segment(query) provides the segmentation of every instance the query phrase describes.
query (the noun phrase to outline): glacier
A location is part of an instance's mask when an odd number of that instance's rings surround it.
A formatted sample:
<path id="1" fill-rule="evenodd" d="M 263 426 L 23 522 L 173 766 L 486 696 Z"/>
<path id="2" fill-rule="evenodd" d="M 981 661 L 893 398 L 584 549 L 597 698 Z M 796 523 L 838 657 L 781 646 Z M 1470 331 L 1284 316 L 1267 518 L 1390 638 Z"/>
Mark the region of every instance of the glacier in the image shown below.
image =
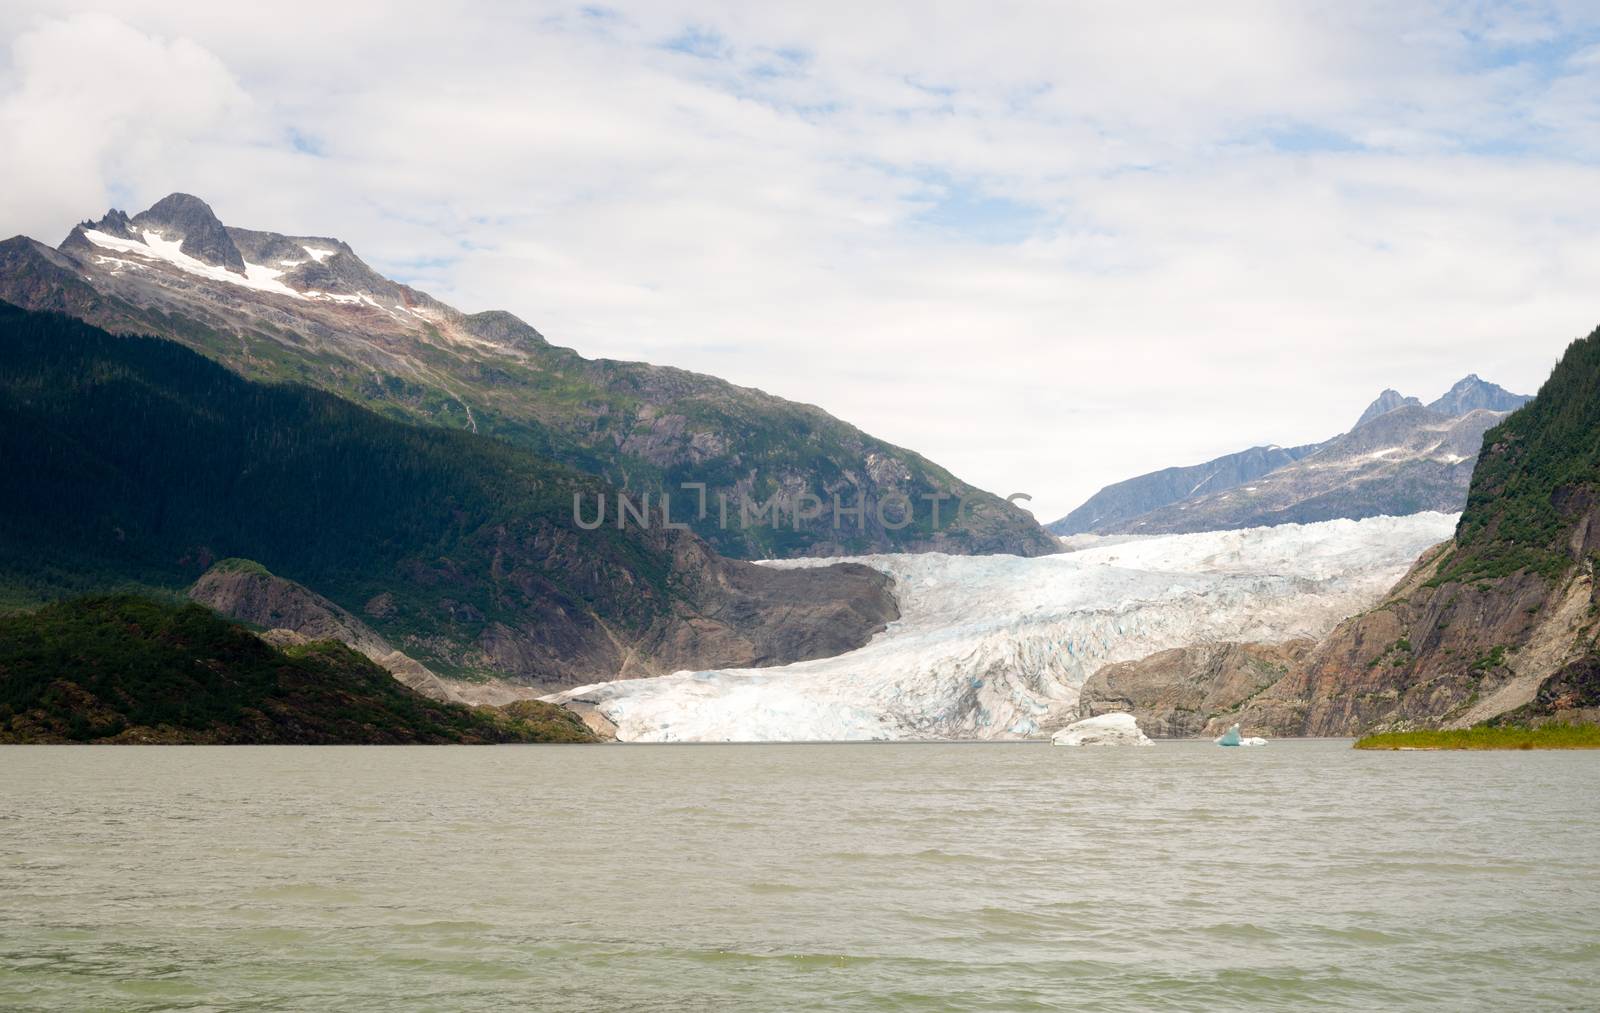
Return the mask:
<path id="1" fill-rule="evenodd" d="M 1175 535 L 1126 537 L 1045 557 L 884 554 L 852 558 L 892 576 L 902 616 L 863 647 L 839 656 L 769 668 L 684 671 L 665 676 L 594 684 L 546 696 L 545 701 L 588 706 L 615 725 L 618 740 L 637 742 L 771 741 L 1042 738 L 1076 719 L 1077 693 L 1089 675 L 1105 664 L 1141 658 L 1157 651 L 1212 640 L 1272 641 L 1325 635 L 1341 620 L 1377 602 L 1425 549 L 1452 536 L 1457 515 L 1432 513 Z M 828 566 L 837 559 L 766 561 L 776 567 Z"/>

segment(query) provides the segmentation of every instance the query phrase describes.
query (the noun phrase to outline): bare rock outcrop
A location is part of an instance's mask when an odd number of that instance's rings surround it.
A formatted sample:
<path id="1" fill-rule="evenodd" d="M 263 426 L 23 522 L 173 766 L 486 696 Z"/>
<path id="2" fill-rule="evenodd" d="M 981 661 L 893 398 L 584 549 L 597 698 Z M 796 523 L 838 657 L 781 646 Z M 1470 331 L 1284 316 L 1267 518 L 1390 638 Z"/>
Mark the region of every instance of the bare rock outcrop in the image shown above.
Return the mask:
<path id="1" fill-rule="evenodd" d="M 1347 735 L 1414 728 L 1465 727 L 1492 721 L 1594 720 L 1597 692 L 1593 673 L 1600 670 L 1600 605 L 1594 572 L 1600 560 L 1600 441 L 1600 329 L 1571 345 L 1533 401 L 1487 432 L 1473 472 L 1467 505 L 1452 540 L 1429 551 L 1380 606 L 1342 622 L 1295 670 L 1247 704 L 1242 719 L 1280 735 Z"/>
<path id="2" fill-rule="evenodd" d="M 319 640 L 338 640 L 394 674 L 395 678 L 416 692 L 441 701 L 475 704 L 499 704 L 530 697 L 532 692 L 504 683 L 447 681 L 396 648 L 351 613 L 304 586 L 271 573 L 251 561 L 232 559 L 216 563 L 189 589 L 188 596 L 223 615 L 264 629 L 263 638 L 279 647 Z"/>
<path id="3" fill-rule="evenodd" d="M 1138 660 L 1103 666 L 1086 681 L 1079 696 L 1079 714 L 1083 719 L 1121 711 L 1133 714 L 1146 733 L 1156 738 L 1183 738 L 1207 735 L 1238 720 L 1237 713 L 1246 702 L 1284 677 L 1315 646 L 1312 640 L 1298 639 L 1279 644 L 1214 642 L 1161 651 Z"/>
<path id="4" fill-rule="evenodd" d="M 1275 735 L 1341 736 L 1396 729 L 1467 726 L 1506 715 L 1534 703 L 1546 681 L 1591 654 L 1599 625 L 1592 564 L 1584 563 L 1558 581 L 1525 570 L 1487 581 L 1436 581 L 1454 546 L 1449 543 L 1430 551 L 1381 606 L 1342 623 L 1310 653 L 1305 662 L 1245 706 L 1240 721 Z"/>

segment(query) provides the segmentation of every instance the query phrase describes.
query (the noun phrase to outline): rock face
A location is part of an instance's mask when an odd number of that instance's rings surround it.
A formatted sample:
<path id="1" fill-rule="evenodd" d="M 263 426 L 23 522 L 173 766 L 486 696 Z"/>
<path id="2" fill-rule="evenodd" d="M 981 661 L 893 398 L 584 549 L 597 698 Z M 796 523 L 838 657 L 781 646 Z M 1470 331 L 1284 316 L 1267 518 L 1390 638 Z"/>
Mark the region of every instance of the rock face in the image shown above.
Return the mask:
<path id="1" fill-rule="evenodd" d="M 133 218 L 124 231 L 127 235 L 141 234 L 148 229 L 179 241 L 179 248 L 182 253 L 204 263 L 214 265 L 241 276 L 246 274 L 244 259 L 224 226 L 205 202 L 188 194 L 174 193 Z"/>
<path id="2" fill-rule="evenodd" d="M 1243 704 L 1284 677 L 1314 647 L 1314 640 L 1298 639 L 1278 644 L 1216 642 L 1158 652 L 1139 660 L 1104 666 L 1088 679 L 1079 696 L 1079 713 L 1085 718 L 1120 712 L 1132 713 L 1142 728 L 1155 738 L 1183 738 L 1217 734 L 1218 727 L 1232 723 Z"/>
<path id="3" fill-rule="evenodd" d="M 756 667 L 838 654 L 855 648 L 899 615 L 881 573 L 850 563 L 813 571 L 771 571 L 746 564 L 721 569 L 710 563 L 711 579 L 696 591 L 696 598 L 718 613 L 717 621 L 689 621 L 673 625 L 645 651 L 636 649 L 621 656 L 618 668 L 604 662 L 596 669 L 579 668 L 568 658 L 566 683 L 581 682 L 587 677 L 637 678 L 696 666 L 708 659 L 728 659 L 743 666 Z M 459 703 L 499 705 L 540 695 L 563 681 L 537 677 L 551 670 L 543 652 L 512 628 L 498 628 L 479 641 L 499 671 L 532 679 L 530 685 L 497 678 L 445 679 L 399 649 L 350 612 L 298 583 L 273 575 L 254 562 L 232 559 L 217 563 L 189 589 L 188 596 L 230 618 L 264 628 L 268 640 L 282 646 L 318 640 L 336 640 L 367 656 L 413 690 L 435 699 Z"/>
<path id="4" fill-rule="evenodd" d="M 1450 415 L 1463 415 L 1475 410 L 1484 409 L 1499 412 L 1514 411 L 1530 400 L 1530 396 L 1514 394 L 1495 384 L 1482 380 L 1475 374 L 1470 374 L 1452 386 L 1450 390 L 1427 406 L 1430 410 Z"/>
<path id="5" fill-rule="evenodd" d="M 1455 512 L 1462 509 L 1483 433 L 1526 399 L 1470 375 L 1426 408 L 1418 400 L 1387 389 L 1364 411 L 1352 431 L 1321 443 L 1293 448 L 1257 448 L 1192 467 L 1166 469 L 1107 487 L 1049 529 L 1056 534 L 1176 533 L 1385 515 L 1397 516 L 1428 510 Z"/>
<path id="6" fill-rule="evenodd" d="M 1281 735 L 1357 735 L 1374 731 L 1434 727 L 1464 727 L 1505 714 L 1534 702 L 1544 684 L 1567 666 L 1588 656 L 1596 631 L 1592 567 L 1582 567 L 1558 584 L 1525 572 L 1484 583 L 1443 580 L 1453 546 L 1447 543 L 1427 556 L 1382 606 L 1339 625 L 1296 670 L 1245 706 L 1244 717 L 1250 725 Z"/>
<path id="7" fill-rule="evenodd" d="M 1422 407 L 1422 402 L 1414 397 L 1407 397 L 1392 388 L 1383 391 L 1364 411 L 1356 423 L 1358 427 L 1382 415 L 1402 407 Z"/>
<path id="8" fill-rule="evenodd" d="M 1600 605 L 1594 566 L 1600 555 L 1600 402 L 1600 334 L 1599 330 L 1571 346 L 1536 398 L 1487 434 L 1467 504 L 1454 539 L 1427 552 L 1381 604 L 1340 624 L 1290 674 L 1246 703 L 1240 721 L 1282 735 L 1353 735 L 1376 731 L 1468 726 L 1488 720 L 1594 720 Z"/>
<path id="9" fill-rule="evenodd" d="M 1049 554 L 1058 546 L 1027 512 L 965 483 L 922 456 L 870 436 L 811 405 L 795 403 L 709 376 L 644 363 L 589 359 L 550 343 L 534 328 L 506 312 L 467 314 L 372 271 L 347 244 L 330 237 L 296 236 L 224 226 L 201 199 L 176 193 L 131 218 L 118 210 L 78 225 L 56 250 L 22 236 L 0 243 L 0 298 L 28 309 L 61 311 L 115 332 L 149 334 L 178 341 L 253 379 L 313 384 L 391 416 L 492 435 L 607 480 L 659 517 L 666 494 L 674 515 L 724 554 L 745 558 L 825 556 L 882 551 Z M 776 499 L 781 517 L 747 523 L 739 505 L 762 508 Z M 900 527 L 905 500 L 913 506 L 912 524 Z M 933 522 L 934 502 L 942 506 L 940 523 Z M 723 524 L 723 500 L 733 521 Z M 834 525 L 837 498 L 843 523 Z"/>
<path id="10" fill-rule="evenodd" d="M 468 682 L 442 679 L 425 666 L 398 650 L 359 619 L 336 604 L 297 583 L 276 576 L 251 561 L 232 559 L 217 563 L 189 588 L 188 596 L 227 617 L 264 629 L 263 637 L 280 648 L 321 640 L 339 641 L 386 669 L 409 688 L 435 700 L 474 704 L 501 704 L 534 696 L 530 690 L 500 681 Z"/>
<path id="11" fill-rule="evenodd" d="M 1153 741 L 1140 730 L 1134 715 L 1122 712 L 1115 712 L 1079 720 L 1056 733 L 1051 740 L 1054 746 L 1153 746 Z"/>

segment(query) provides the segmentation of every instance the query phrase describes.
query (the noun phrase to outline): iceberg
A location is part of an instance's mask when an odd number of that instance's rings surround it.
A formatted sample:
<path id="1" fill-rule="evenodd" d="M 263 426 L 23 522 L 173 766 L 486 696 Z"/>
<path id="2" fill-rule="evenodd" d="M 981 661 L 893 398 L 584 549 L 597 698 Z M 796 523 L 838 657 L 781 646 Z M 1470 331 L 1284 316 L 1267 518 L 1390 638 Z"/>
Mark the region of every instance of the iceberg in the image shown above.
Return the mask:
<path id="1" fill-rule="evenodd" d="M 835 657 L 766 668 L 683 671 L 658 677 L 597 683 L 545 696 L 550 702 L 586 704 L 615 725 L 618 739 L 637 742 L 988 739 L 1033 739 L 1076 720 L 1079 688 L 1100 666 L 1210 639 L 1269 641 L 1324 636 L 1337 622 L 1377 602 L 1423 550 L 1451 536 L 1455 515 L 1426 514 L 1127 539 L 1045 557 L 882 554 L 854 558 L 893 577 L 902 617 L 861 648 Z M 829 565 L 836 559 L 796 559 L 764 563 L 789 568 Z"/>
<path id="2" fill-rule="evenodd" d="M 1214 740 L 1218 746 L 1235 747 L 1263 746 L 1267 744 L 1267 740 L 1259 737 L 1241 737 L 1239 724 L 1234 724 L 1220 737 Z"/>
<path id="3" fill-rule="evenodd" d="M 1052 735 L 1051 744 L 1058 746 L 1149 746 L 1154 744 L 1138 727 L 1134 715 L 1123 712 L 1116 712 L 1079 720 Z"/>

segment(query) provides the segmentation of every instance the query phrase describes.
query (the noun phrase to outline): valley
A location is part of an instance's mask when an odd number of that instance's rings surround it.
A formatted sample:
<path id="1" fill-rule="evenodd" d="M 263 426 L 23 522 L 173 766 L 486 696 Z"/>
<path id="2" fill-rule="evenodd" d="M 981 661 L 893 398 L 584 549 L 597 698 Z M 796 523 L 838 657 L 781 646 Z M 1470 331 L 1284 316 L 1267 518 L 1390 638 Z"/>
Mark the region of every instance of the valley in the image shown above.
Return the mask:
<path id="1" fill-rule="evenodd" d="M 135 216 L 116 211 L 76 227 L 57 249 L 20 236 L 0 245 L 1 329 L 0 451 L 31 466 L 0 502 L 0 599 L 12 612 L 77 595 L 132 592 L 168 602 L 186 595 L 287 650 L 341 643 L 433 702 L 485 706 L 541 697 L 577 713 L 595 734 L 627 741 L 1040 738 L 1080 718 L 1130 710 L 1156 737 L 1211 736 L 1236 720 L 1269 735 L 1331 735 L 1555 715 L 1584 719 L 1597 704 L 1591 675 L 1593 423 L 1568 403 L 1588 380 L 1567 378 L 1532 401 L 1470 374 L 1430 403 L 1386 389 L 1343 435 L 1301 447 L 1266 446 L 1109 485 L 1046 532 L 1023 511 L 811 407 L 668 367 L 581 358 L 506 313 L 466 314 L 374 272 L 341 240 L 226 227 L 199 198 L 175 193 Z M 1519 428 L 1546 417 L 1560 433 L 1527 451 Z M 1526 469 L 1551 477 L 1530 499 Z"/>

